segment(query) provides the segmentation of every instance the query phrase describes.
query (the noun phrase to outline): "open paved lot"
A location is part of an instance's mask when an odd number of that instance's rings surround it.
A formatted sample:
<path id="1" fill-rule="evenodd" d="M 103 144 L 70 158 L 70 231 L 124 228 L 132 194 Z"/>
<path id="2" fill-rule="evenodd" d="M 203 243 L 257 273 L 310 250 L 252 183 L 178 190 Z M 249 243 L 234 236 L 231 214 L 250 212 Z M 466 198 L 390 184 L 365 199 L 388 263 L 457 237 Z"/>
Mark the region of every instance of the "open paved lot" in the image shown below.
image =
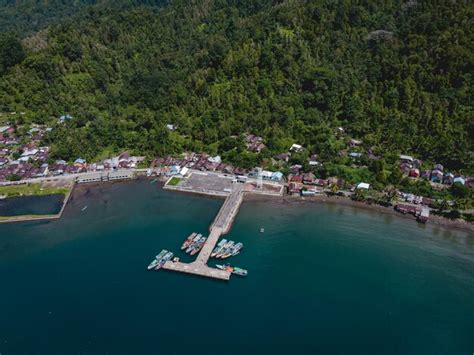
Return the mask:
<path id="1" fill-rule="evenodd" d="M 232 182 L 233 177 L 226 177 L 223 175 L 213 173 L 197 172 L 193 172 L 190 176 L 184 179 L 180 182 L 178 186 L 185 189 L 190 189 L 194 191 L 208 191 L 220 193 L 230 193 L 232 190 L 234 184 Z"/>

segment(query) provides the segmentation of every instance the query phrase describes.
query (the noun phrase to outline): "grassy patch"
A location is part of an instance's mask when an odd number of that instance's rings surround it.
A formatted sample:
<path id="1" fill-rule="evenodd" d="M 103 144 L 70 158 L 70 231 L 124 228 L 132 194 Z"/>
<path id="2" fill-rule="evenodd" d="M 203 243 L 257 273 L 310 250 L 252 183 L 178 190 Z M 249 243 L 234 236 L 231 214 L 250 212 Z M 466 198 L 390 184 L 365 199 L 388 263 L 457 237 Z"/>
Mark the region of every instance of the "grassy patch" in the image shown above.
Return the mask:
<path id="1" fill-rule="evenodd" d="M 168 183 L 167 185 L 174 186 L 178 185 L 181 181 L 181 179 L 177 177 L 173 177 Z"/>
<path id="2" fill-rule="evenodd" d="M 36 184 L 28 184 L 5 186 L 0 186 L 0 195 L 9 197 L 22 196 L 42 195 L 59 194 L 65 194 L 70 190 L 65 187 L 45 187 L 38 183 Z"/>

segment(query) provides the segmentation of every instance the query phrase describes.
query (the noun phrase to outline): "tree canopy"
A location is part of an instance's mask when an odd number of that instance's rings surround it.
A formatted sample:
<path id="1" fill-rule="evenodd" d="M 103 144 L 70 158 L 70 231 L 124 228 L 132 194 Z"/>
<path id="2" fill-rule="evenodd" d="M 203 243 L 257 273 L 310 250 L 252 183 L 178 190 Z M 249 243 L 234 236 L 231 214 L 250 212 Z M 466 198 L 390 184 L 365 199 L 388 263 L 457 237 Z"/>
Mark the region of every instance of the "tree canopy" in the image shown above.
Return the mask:
<path id="1" fill-rule="evenodd" d="M 26 56 L 16 55 L 0 74 L 0 111 L 25 111 L 29 120 L 42 123 L 53 123 L 61 114 L 70 114 L 74 119 L 53 131 L 49 138 L 54 154 L 66 159 L 79 156 L 91 159 L 105 149 L 133 149 L 147 154 L 172 153 L 187 149 L 212 151 L 247 165 L 258 157 L 238 153 L 242 144 L 229 138 L 247 131 L 262 136 L 271 153 L 281 153 L 289 143 L 298 143 L 328 160 L 337 156 L 340 146 L 334 135 L 335 127 L 343 126 L 348 135 L 362 140 L 366 146 L 373 146 L 380 154 L 405 153 L 442 163 L 451 169 L 473 172 L 472 146 L 474 131 L 473 109 L 474 37 L 472 23 L 473 6 L 461 1 L 438 2 L 422 1 L 376 3 L 371 1 L 236 1 L 191 1 L 177 0 L 159 8 L 156 1 L 140 1 L 126 7 L 105 3 L 88 7 L 79 15 L 51 25 L 45 30 L 34 34 L 22 41 Z M 6 50 L 21 53 L 14 39 Z M 164 127 L 170 122 L 178 129 L 172 133 Z M 374 173 L 383 174 L 383 167 L 372 166 Z"/>

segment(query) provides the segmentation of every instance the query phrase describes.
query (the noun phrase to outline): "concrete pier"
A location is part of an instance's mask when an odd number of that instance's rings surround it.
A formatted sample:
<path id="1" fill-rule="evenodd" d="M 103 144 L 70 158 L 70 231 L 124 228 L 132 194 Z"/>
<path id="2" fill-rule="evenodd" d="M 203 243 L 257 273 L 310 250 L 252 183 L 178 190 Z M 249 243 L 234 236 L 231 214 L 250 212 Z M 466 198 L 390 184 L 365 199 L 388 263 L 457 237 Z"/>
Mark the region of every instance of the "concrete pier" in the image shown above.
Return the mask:
<path id="1" fill-rule="evenodd" d="M 230 276 L 229 272 L 207 266 L 207 263 L 212 252 L 220 236 L 228 232 L 243 200 L 243 184 L 236 183 L 233 187 L 231 194 L 226 199 L 214 221 L 210 227 L 210 233 L 195 261 L 191 263 L 174 262 L 169 261 L 164 264 L 163 268 L 168 270 L 187 273 L 207 277 L 225 280 L 229 280 Z"/>
<path id="2" fill-rule="evenodd" d="M 168 261 L 164 264 L 163 269 L 191 274 L 199 276 L 208 277 L 228 281 L 230 278 L 230 273 L 226 271 L 210 267 L 205 264 L 201 263 L 197 261 L 190 263 L 175 262 L 171 261 Z"/>

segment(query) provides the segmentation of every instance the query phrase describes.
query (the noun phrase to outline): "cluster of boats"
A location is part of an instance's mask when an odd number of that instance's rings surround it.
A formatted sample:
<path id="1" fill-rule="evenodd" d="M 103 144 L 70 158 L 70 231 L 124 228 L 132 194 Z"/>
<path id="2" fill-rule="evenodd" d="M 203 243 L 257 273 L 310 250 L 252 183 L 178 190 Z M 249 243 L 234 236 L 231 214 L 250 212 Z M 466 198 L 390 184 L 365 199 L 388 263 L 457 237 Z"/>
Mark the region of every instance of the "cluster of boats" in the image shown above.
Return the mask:
<path id="1" fill-rule="evenodd" d="M 200 234 L 194 232 L 184 241 L 181 247 L 181 250 L 185 250 L 186 253 L 188 253 L 193 256 L 201 250 L 206 240 L 206 237 L 204 237 Z"/>
<path id="2" fill-rule="evenodd" d="M 211 254 L 211 257 L 220 258 L 224 259 L 233 256 L 237 255 L 243 247 L 243 244 L 239 242 L 240 243 L 236 243 L 233 241 L 227 241 L 226 239 L 222 239 L 217 245 L 214 249 Z"/>
<path id="3" fill-rule="evenodd" d="M 173 253 L 166 250 L 162 250 L 148 266 L 147 269 L 150 270 L 157 270 L 161 269 L 164 264 L 168 261 L 172 259 L 174 254 Z"/>
<path id="4" fill-rule="evenodd" d="M 241 276 L 247 276 L 248 273 L 247 270 L 237 267 L 230 266 L 230 264 L 220 265 L 219 264 L 215 266 L 219 269 L 224 270 L 233 274 L 235 274 Z"/>

